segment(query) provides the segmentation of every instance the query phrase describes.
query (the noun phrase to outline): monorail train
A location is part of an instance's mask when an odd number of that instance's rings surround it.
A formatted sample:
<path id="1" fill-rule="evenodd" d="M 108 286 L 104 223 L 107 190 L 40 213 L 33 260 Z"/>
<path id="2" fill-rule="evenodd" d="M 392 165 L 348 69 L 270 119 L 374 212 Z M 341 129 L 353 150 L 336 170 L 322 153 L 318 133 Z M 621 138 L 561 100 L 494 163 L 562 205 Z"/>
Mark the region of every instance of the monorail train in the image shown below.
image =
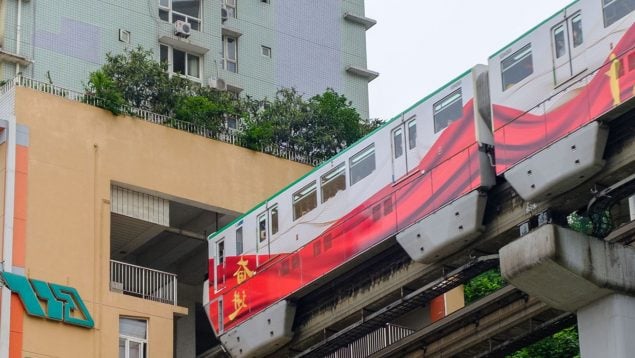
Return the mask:
<path id="1" fill-rule="evenodd" d="M 235 357 L 262 355 L 273 352 L 291 339 L 295 308 L 290 299 L 300 297 L 378 251 L 381 242 L 393 236 L 413 260 L 428 264 L 456 251 L 478 237 L 481 231 L 488 190 L 495 184 L 497 176 L 503 176 L 524 200 L 538 201 L 559 194 L 580 183 L 601 169 L 603 150 L 609 133 L 599 119 L 606 120 L 622 104 L 632 98 L 635 91 L 635 0 L 577 0 L 489 58 L 488 66 L 477 65 L 392 119 L 384 125 L 209 237 L 209 278 L 205 285 L 205 307 L 215 333 L 228 353 Z"/>

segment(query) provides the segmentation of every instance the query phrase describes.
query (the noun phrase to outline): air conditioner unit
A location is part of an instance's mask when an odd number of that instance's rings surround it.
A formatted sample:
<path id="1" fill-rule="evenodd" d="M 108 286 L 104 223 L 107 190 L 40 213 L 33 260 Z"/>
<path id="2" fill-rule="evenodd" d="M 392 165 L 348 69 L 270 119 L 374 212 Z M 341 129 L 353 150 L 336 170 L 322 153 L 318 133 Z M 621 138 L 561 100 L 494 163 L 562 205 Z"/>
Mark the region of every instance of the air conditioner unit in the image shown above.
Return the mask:
<path id="1" fill-rule="evenodd" d="M 222 22 L 226 21 L 228 18 L 228 13 L 227 9 L 223 7 L 222 9 L 221 7 L 221 16 Z"/>
<path id="2" fill-rule="evenodd" d="M 186 22 L 181 20 L 177 20 L 174 24 L 174 31 L 175 35 L 185 38 L 189 37 L 191 35 L 192 29 L 191 25 L 190 24 Z"/>
<path id="3" fill-rule="evenodd" d="M 210 78 L 208 81 L 208 85 L 213 88 L 220 91 L 224 91 L 227 90 L 227 86 L 224 80 L 220 78 Z"/>

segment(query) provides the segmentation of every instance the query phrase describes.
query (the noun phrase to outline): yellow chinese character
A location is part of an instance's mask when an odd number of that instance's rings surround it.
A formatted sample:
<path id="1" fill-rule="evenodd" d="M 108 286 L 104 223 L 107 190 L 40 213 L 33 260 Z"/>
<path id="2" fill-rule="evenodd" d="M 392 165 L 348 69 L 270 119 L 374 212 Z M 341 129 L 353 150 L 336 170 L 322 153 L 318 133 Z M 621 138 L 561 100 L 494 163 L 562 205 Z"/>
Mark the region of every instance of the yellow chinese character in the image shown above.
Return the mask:
<path id="1" fill-rule="evenodd" d="M 254 273 L 254 272 L 250 270 L 247 266 L 249 262 L 242 257 L 241 258 L 237 263 L 239 267 L 237 271 L 232 275 L 236 277 L 236 279 L 238 284 L 240 284 L 244 282 L 247 278 L 253 277 Z"/>
<path id="2" fill-rule="evenodd" d="M 605 73 L 609 78 L 609 84 L 614 106 L 621 104 L 620 88 L 619 79 L 621 68 L 620 69 L 621 64 L 619 60 L 614 53 L 611 53 L 609 57 L 611 64 L 610 62 L 609 70 Z"/>
<path id="3" fill-rule="evenodd" d="M 243 308 L 247 308 L 248 307 L 246 303 L 246 294 L 244 290 L 241 292 L 237 292 L 239 291 L 234 292 L 233 300 L 232 301 L 234 305 L 234 312 L 229 315 L 230 322 L 231 321 L 233 321 Z"/>

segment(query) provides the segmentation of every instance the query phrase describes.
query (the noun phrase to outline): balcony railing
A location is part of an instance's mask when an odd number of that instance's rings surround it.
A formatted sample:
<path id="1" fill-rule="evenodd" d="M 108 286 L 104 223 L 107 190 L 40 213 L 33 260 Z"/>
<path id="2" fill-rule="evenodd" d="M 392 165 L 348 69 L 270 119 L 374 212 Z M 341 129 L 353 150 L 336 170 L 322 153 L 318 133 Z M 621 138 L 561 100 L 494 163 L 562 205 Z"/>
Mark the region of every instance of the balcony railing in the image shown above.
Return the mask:
<path id="1" fill-rule="evenodd" d="M 120 292 L 124 294 L 154 301 L 176 305 L 177 303 L 177 275 L 170 273 L 151 269 L 122 262 L 110 260 L 110 287 L 111 291 Z"/>
<path id="2" fill-rule="evenodd" d="M 239 131 L 215 132 L 204 127 L 187 122 L 174 119 L 168 116 L 155 113 L 142 109 L 125 106 L 121 108 L 126 113 L 145 121 L 173 128 L 238 146 L 246 146 L 240 141 Z M 74 101 L 84 103 L 90 105 L 99 107 L 103 105 L 103 100 L 85 92 L 79 92 L 32 79 L 24 76 L 19 76 L 10 81 L 6 81 L 5 85 L 0 85 L 0 96 L 5 93 L 11 90 L 16 86 L 28 88 L 39 91 L 48 93 Z M 321 163 L 320 161 L 308 155 L 284 148 L 276 147 L 267 147 L 265 148 L 260 148 L 260 151 L 274 156 L 309 165 L 316 166 Z"/>

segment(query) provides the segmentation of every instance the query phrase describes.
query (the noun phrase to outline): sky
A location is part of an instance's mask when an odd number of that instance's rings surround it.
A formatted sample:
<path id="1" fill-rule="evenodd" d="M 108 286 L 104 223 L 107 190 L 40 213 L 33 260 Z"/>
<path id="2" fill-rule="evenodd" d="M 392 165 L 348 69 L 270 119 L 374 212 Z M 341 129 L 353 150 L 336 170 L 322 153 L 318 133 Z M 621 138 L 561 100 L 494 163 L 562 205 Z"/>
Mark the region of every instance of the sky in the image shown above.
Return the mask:
<path id="1" fill-rule="evenodd" d="M 378 71 L 381 75 L 369 84 L 369 109 L 371 118 L 390 119 L 427 95 L 478 63 L 485 64 L 489 56 L 514 41 L 518 37 L 569 4 L 571 0 L 418 0 L 365 0 L 365 16 L 377 20 L 377 24 L 367 31 L 367 62 L 369 70 Z"/>

